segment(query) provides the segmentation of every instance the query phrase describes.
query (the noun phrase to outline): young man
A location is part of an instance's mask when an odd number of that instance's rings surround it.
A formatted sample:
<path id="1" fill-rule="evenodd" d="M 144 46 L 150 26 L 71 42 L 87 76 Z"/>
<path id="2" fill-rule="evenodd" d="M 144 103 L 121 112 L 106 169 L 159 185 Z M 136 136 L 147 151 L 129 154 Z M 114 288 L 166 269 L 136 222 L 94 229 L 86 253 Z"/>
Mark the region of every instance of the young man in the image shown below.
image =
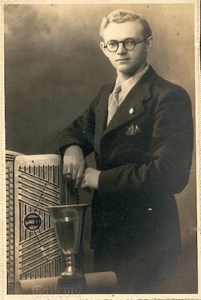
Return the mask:
<path id="1" fill-rule="evenodd" d="M 193 131 L 190 99 L 184 89 L 163 79 L 156 74 L 152 67 L 147 64 L 147 54 L 152 46 L 152 32 L 146 20 L 129 11 L 118 10 L 111 13 L 103 19 L 100 32 L 103 40 L 100 44 L 101 49 L 116 70 L 117 76 L 116 82 L 103 87 L 96 98 L 84 113 L 58 135 L 56 141 L 58 150 L 63 154 L 63 174 L 74 180 L 77 187 L 94 189 L 94 195 L 92 205 L 92 214 L 93 220 L 91 245 L 94 250 L 95 258 L 95 271 L 113 270 L 116 274 L 119 281 L 119 293 L 157 293 L 161 281 L 172 272 L 177 257 L 180 251 L 180 233 L 178 215 L 174 194 L 181 192 L 187 183 L 191 164 Z M 94 151 L 98 169 L 90 168 L 85 168 L 85 157 Z"/>

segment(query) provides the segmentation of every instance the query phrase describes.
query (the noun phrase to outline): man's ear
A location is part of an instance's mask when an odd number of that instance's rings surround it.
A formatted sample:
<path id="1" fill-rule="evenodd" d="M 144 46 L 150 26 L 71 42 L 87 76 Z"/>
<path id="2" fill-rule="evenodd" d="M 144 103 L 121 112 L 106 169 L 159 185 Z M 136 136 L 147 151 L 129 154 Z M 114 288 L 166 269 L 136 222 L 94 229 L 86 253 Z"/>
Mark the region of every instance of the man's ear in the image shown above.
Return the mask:
<path id="1" fill-rule="evenodd" d="M 108 56 L 107 53 L 108 55 L 106 48 L 103 46 L 105 46 L 104 42 L 100 42 L 100 47 L 102 51 L 104 54 L 104 55 Z"/>
<path id="2" fill-rule="evenodd" d="M 149 52 L 151 49 L 153 45 L 153 40 L 152 36 L 151 36 L 147 38 L 146 43 L 146 52 Z"/>

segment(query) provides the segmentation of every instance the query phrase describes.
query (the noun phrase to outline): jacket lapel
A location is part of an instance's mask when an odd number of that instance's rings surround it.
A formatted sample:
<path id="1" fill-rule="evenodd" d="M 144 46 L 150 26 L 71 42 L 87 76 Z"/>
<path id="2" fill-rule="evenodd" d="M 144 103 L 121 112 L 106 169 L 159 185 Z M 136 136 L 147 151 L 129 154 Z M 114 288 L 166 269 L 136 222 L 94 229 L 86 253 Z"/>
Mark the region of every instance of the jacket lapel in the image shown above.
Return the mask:
<path id="1" fill-rule="evenodd" d="M 104 135 L 113 130 L 129 122 L 140 115 L 145 112 L 145 107 L 144 102 L 149 99 L 151 98 L 151 84 L 155 77 L 155 73 L 151 67 L 149 69 L 141 79 L 130 91 L 119 108 L 115 114 L 113 118 L 107 127 L 105 127 Z M 107 107 L 106 110 L 107 112 Z"/>

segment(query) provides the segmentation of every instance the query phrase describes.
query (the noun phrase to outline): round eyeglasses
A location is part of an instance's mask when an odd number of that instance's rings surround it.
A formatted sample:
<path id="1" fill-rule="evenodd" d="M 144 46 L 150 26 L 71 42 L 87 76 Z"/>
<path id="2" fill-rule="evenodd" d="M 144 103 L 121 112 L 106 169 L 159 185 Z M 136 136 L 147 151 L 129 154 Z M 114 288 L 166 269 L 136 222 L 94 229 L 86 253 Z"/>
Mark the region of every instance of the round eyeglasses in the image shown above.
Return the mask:
<path id="1" fill-rule="evenodd" d="M 116 52 L 118 50 L 120 42 L 121 43 L 122 43 L 125 49 L 129 51 L 133 50 L 136 46 L 136 45 L 141 43 L 146 39 L 144 39 L 140 41 L 138 41 L 138 42 L 131 38 L 128 38 L 122 41 L 112 40 L 108 41 L 106 45 L 104 47 L 105 49 L 106 47 L 109 52 Z"/>

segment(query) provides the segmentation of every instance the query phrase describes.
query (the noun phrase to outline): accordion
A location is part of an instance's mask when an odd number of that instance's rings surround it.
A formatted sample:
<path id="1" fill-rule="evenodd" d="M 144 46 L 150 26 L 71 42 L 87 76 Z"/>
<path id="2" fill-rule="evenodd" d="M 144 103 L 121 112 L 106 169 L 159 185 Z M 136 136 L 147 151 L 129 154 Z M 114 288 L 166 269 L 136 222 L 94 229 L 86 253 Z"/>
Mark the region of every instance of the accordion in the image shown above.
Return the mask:
<path id="1" fill-rule="evenodd" d="M 7 259 L 7 294 L 14 294 L 16 282 L 20 280 L 54 277 L 60 275 L 62 268 L 62 259 L 53 226 L 51 224 L 50 215 L 47 208 L 50 205 L 59 205 L 62 197 L 60 193 L 62 189 L 61 162 L 60 156 L 54 154 L 32 155 L 24 155 L 10 151 L 6 151 L 6 211 Z"/>

